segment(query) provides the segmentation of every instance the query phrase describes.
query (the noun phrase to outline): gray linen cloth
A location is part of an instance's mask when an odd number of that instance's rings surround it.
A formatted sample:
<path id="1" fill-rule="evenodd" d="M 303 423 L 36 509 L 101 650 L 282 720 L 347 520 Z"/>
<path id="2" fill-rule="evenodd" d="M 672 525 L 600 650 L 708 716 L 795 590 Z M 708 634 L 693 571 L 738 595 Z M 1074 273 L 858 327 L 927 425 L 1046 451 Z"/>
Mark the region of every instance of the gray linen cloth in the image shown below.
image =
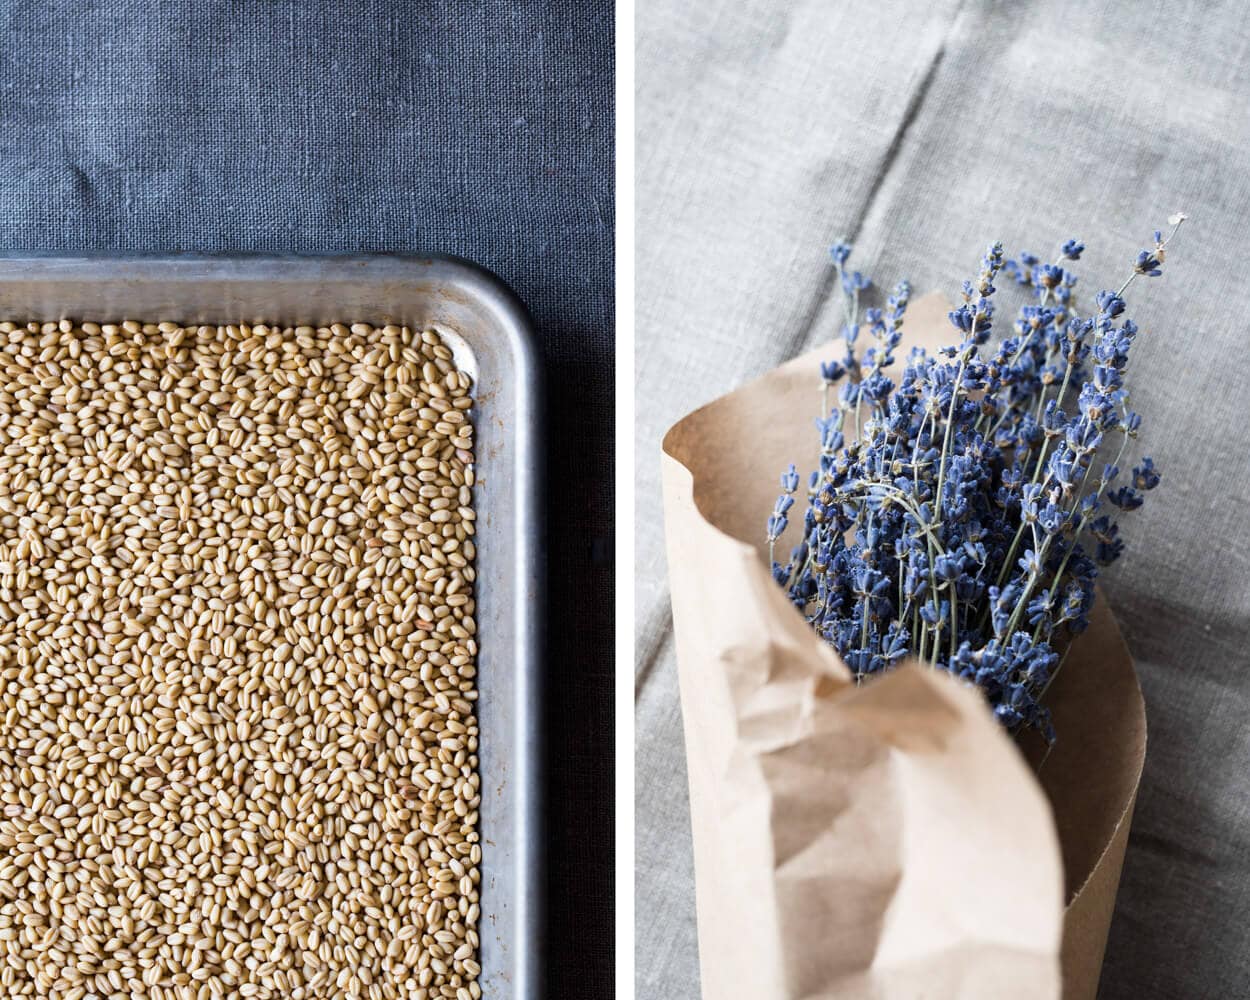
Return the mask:
<path id="1" fill-rule="evenodd" d="M 681 415 L 837 332 L 826 246 L 842 235 L 856 242 L 854 262 L 883 285 L 907 276 L 920 294 L 938 287 L 954 296 L 992 239 L 1045 255 L 1070 235 L 1088 242 L 1079 291 L 1086 297 L 1122 278 L 1133 255 L 1176 209 L 1190 213 L 1160 278 L 1135 283 L 1129 304 L 1143 327 L 1132 372 L 1133 404 L 1145 417 L 1144 445 L 1163 469 L 1164 485 L 1123 525 L 1130 549 L 1103 579 L 1142 676 L 1151 740 L 1099 995 L 1104 998 L 1250 996 L 1250 546 L 1250 337 L 1247 333 L 1250 233 L 1244 212 L 1250 187 L 1250 9 L 1240 4 L 881 2 L 640 0 L 638 22 L 637 343 L 638 347 L 637 994 L 647 1000 L 697 998 L 698 972 L 686 783 L 664 559 L 659 484 L 659 437 Z M 742 475 L 776 475 L 775 469 L 742 469 Z"/>

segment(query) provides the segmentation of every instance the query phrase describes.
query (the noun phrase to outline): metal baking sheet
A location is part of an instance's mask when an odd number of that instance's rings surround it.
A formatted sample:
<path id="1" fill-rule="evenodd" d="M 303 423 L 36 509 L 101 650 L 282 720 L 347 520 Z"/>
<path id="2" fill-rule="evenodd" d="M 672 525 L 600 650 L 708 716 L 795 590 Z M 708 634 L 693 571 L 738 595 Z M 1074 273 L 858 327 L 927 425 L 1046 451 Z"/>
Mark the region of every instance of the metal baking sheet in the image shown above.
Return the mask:
<path id="1" fill-rule="evenodd" d="M 542 489 L 539 366 L 528 318 L 518 299 L 496 277 L 459 259 L 388 256 L 323 257 L 201 256 L 168 257 L 0 257 L 0 318 L 14 320 L 172 321 L 187 324 L 268 323 L 285 325 L 363 322 L 437 328 L 448 334 L 459 365 L 474 377 L 479 651 L 482 872 L 480 983 L 489 1000 L 538 1000 L 542 995 L 544 864 L 540 801 L 542 754 L 540 652 L 542 620 Z"/>

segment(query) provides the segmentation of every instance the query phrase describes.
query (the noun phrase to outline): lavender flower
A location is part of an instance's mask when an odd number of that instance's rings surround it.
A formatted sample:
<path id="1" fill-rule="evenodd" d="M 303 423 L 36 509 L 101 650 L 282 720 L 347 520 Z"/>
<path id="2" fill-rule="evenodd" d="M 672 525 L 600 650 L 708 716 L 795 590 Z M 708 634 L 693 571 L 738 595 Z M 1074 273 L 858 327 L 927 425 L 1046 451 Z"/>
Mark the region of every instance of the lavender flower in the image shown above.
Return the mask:
<path id="1" fill-rule="evenodd" d="M 1161 274 L 1168 243 L 1185 217 L 1170 218 L 1172 233 L 1138 255 L 1122 287 L 1097 293 L 1091 314 L 1078 314 L 1070 263 L 1079 260 L 1085 244 L 1068 239 L 1049 263 L 1027 253 L 1008 260 L 997 242 L 985 252 L 977 278 L 965 283 L 961 304 L 948 315 L 959 341 L 933 356 L 914 348 L 894 373 L 911 288 L 899 283 L 882 308 L 859 308 L 870 280 L 846 267 L 852 248 L 842 241 L 830 249 L 843 302 L 843 356 L 822 366 L 821 459 L 807 492 L 801 539 L 785 562 L 776 561 L 774 548 L 786 529 L 800 481 L 794 465 L 781 478 L 782 491 L 766 526 L 773 574 L 818 633 L 833 645 L 859 679 L 913 655 L 981 687 L 1002 724 L 1055 736 L 1042 698 L 1061 662 L 1058 651 L 1087 626 L 1098 568 L 1118 558 L 1125 547 L 1112 513 L 1134 511 L 1161 479 L 1152 459 L 1143 457 L 1127 482 L 1116 483 L 1128 441 L 1138 435 L 1142 417 L 1128 408 L 1127 368 L 1138 333 L 1123 296 L 1136 277 Z M 996 280 L 1003 272 L 1031 297 L 995 345 Z"/>

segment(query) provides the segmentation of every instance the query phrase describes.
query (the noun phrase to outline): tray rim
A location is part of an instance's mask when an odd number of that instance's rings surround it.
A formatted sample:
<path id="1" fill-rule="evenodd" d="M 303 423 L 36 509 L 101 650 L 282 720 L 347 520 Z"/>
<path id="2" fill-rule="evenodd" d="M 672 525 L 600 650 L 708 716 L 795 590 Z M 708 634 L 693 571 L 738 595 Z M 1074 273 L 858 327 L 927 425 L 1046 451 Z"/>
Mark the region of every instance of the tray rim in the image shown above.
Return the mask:
<path id="1" fill-rule="evenodd" d="M 547 870 L 543 803 L 546 791 L 542 709 L 546 679 L 543 664 L 546 622 L 545 471 L 545 397 L 538 345 L 530 313 L 518 295 L 495 273 L 472 260 L 454 255 L 377 252 L 335 254 L 172 251 L 141 252 L 13 250 L 0 252 L 0 285 L 68 280 L 106 284 L 135 280 L 190 283 L 227 280 L 240 282 L 338 280 L 442 281 L 454 284 L 476 298 L 494 316 L 513 364 L 519 412 L 513 427 L 516 444 L 513 462 L 516 548 L 513 605 L 516 638 L 514 652 L 517 718 L 513 741 L 520 753 L 514 769 L 513 804 L 517 889 L 514 895 L 515 929 L 509 980 L 514 1000 L 540 1000 L 545 995 L 546 887 Z M 124 277 L 111 272 L 117 265 L 138 269 Z"/>

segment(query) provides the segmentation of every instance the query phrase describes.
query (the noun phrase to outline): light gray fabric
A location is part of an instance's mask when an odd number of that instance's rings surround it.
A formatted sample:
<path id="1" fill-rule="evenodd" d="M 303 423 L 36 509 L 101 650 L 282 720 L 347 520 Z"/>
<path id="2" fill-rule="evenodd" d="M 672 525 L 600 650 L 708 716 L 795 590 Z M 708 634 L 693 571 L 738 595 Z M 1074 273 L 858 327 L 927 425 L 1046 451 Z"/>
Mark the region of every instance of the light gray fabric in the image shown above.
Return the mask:
<path id="1" fill-rule="evenodd" d="M 1045 255 L 1070 235 L 1091 245 L 1081 267 L 1083 295 L 1123 278 L 1131 257 L 1174 210 L 1190 213 L 1161 278 L 1135 284 L 1129 304 L 1144 328 L 1133 369 L 1134 405 L 1146 417 L 1145 443 L 1164 471 L 1164 484 L 1125 525 L 1130 551 L 1104 580 L 1135 657 L 1147 699 L 1150 747 L 1102 981 L 1102 998 L 1245 996 L 1250 980 L 1250 360 L 1250 226 L 1250 9 L 1241 4 L 886 2 L 640 0 L 638 7 L 637 351 L 638 367 L 637 996 L 681 1000 L 699 995 L 685 770 L 664 564 L 658 469 L 660 435 L 679 416 L 835 333 L 826 246 L 840 235 L 855 240 L 855 263 L 884 285 L 906 276 L 920 293 L 939 287 L 954 296 L 992 238 Z M 742 475 L 774 476 L 775 469 L 742 469 Z"/>

